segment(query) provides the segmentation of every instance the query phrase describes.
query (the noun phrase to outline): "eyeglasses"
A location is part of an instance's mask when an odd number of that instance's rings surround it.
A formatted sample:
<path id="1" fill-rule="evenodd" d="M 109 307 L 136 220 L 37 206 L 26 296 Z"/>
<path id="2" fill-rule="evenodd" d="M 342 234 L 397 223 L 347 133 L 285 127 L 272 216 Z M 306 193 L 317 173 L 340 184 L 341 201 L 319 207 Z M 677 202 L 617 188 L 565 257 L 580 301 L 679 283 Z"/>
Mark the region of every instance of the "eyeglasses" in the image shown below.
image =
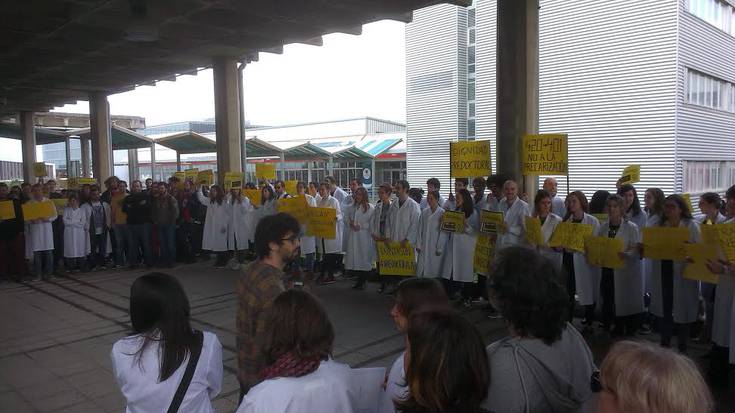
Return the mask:
<path id="1" fill-rule="evenodd" d="M 282 240 L 280 241 L 284 241 L 295 242 L 298 238 L 299 240 L 299 234 L 295 234 L 290 237 L 280 239 Z"/>

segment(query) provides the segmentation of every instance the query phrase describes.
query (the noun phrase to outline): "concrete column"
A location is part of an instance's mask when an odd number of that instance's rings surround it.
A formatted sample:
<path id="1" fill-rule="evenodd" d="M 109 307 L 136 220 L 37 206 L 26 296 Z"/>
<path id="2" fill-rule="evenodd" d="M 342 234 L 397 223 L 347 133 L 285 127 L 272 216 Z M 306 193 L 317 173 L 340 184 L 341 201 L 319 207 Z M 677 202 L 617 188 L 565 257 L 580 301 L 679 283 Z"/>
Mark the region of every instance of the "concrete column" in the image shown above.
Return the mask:
<path id="1" fill-rule="evenodd" d="M 151 154 L 150 158 L 151 162 L 151 178 L 154 182 L 156 181 L 155 174 L 156 164 L 155 147 L 155 143 L 151 143 Z"/>
<path id="2" fill-rule="evenodd" d="M 281 174 L 281 178 L 284 182 L 286 180 L 286 176 L 285 159 L 285 154 L 282 152 L 281 151 L 280 158 L 280 164 Z"/>
<path id="3" fill-rule="evenodd" d="M 34 124 L 34 112 L 26 111 L 22 111 L 20 114 L 20 124 L 22 132 L 22 142 L 23 178 L 26 183 L 35 183 L 37 179 L 34 175 L 34 164 L 37 160 L 36 155 L 36 140 Z"/>
<path id="4" fill-rule="evenodd" d="M 139 179 L 139 172 L 138 149 L 128 149 L 128 174 L 129 172 L 128 186 L 130 187 L 133 180 Z"/>
<path id="5" fill-rule="evenodd" d="M 214 59 L 213 67 L 216 134 L 217 162 L 219 182 L 224 182 L 225 173 L 231 171 L 242 171 L 242 150 L 240 146 L 241 139 L 239 95 L 238 90 L 238 68 L 236 59 L 220 57 Z"/>
<path id="6" fill-rule="evenodd" d="M 66 171 L 67 179 L 72 176 L 71 171 L 71 157 L 70 138 L 67 136 L 65 140 L 65 153 Z"/>
<path id="7" fill-rule="evenodd" d="M 312 166 L 313 162 L 312 161 L 308 161 L 310 162 L 307 162 L 307 183 L 306 181 L 307 188 L 308 190 L 308 185 L 312 180 Z"/>
<path id="8" fill-rule="evenodd" d="M 539 0 L 498 0 L 497 35 L 497 109 L 496 149 L 498 172 L 511 176 L 518 181 L 520 190 L 526 192 L 532 199 L 538 186 L 538 177 L 521 177 L 521 148 L 523 135 L 538 133 L 539 47 Z"/>
<path id="9" fill-rule="evenodd" d="M 91 177 L 90 159 L 90 139 L 86 138 L 80 137 L 81 157 L 82 172 L 82 176 L 87 178 Z"/>
<path id="10" fill-rule="evenodd" d="M 89 107 L 90 105 L 90 121 L 93 157 L 93 176 L 101 182 L 114 174 L 113 159 L 111 136 L 111 126 L 109 110 L 109 106 L 106 93 L 95 92 L 90 95 Z"/>
<path id="11" fill-rule="evenodd" d="M 176 169 L 177 171 L 181 171 L 181 156 L 179 152 L 177 150 L 176 153 Z"/>

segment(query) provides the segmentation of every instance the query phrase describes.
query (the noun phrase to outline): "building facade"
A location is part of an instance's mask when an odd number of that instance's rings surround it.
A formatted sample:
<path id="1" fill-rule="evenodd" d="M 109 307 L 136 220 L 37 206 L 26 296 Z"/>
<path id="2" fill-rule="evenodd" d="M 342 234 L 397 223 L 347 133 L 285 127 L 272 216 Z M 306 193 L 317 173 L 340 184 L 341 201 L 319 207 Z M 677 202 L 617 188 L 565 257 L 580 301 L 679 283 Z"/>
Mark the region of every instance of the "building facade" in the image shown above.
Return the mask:
<path id="1" fill-rule="evenodd" d="M 625 165 L 642 164 L 642 187 L 659 187 L 667 193 L 682 192 L 697 194 L 707 191 L 723 192 L 735 180 L 735 1 L 681 0 L 634 2 L 616 0 L 604 2 L 540 0 L 540 58 L 539 132 L 569 134 L 570 188 L 591 194 L 598 189 L 612 189 Z M 430 175 L 440 178 L 448 190 L 448 142 L 465 139 L 489 139 L 494 149 L 496 121 L 496 60 L 497 0 L 475 0 L 470 8 L 442 5 L 417 10 L 406 29 L 407 59 L 407 150 L 408 174 L 411 184 L 423 186 Z M 566 181 L 560 178 L 560 192 L 567 192 Z"/>

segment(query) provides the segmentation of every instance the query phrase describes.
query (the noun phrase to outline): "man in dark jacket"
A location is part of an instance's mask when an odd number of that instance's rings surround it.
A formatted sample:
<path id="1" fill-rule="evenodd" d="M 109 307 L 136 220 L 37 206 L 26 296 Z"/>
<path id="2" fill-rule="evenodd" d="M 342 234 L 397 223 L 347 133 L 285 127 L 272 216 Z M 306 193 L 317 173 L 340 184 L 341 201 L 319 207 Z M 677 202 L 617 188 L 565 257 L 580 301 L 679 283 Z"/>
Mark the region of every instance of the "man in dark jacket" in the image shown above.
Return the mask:
<path id="1" fill-rule="evenodd" d="M 152 225 L 151 214 L 151 200 L 148 194 L 142 193 L 142 185 L 139 180 L 135 180 L 132 184 L 130 195 L 123 200 L 123 210 L 127 215 L 127 223 L 130 230 L 130 244 L 129 248 L 130 260 L 130 267 L 137 268 L 140 263 L 140 251 L 142 250 L 144 261 L 147 266 L 152 266 L 153 262 L 151 247 L 151 229 Z"/>
<path id="2" fill-rule="evenodd" d="M 0 182 L 0 202 L 11 202 L 5 206 L 12 206 L 14 218 L 7 218 L 0 215 L 0 281 L 8 280 L 12 276 L 15 281 L 20 281 L 25 274 L 24 250 L 25 246 L 24 237 L 24 225 L 22 213 L 21 202 L 17 199 L 9 198 L 9 187 L 4 183 Z"/>

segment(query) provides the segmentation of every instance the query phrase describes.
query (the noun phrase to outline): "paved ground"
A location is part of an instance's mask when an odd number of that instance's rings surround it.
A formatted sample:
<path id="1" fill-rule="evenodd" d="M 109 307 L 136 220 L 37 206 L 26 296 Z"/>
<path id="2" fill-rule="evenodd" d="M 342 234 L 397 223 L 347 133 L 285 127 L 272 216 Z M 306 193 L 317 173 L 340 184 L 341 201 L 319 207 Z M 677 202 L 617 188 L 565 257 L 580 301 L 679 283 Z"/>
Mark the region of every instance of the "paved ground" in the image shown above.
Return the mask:
<path id="1" fill-rule="evenodd" d="M 36 412 L 124 412 L 124 403 L 111 372 L 110 351 L 112 344 L 130 330 L 128 314 L 129 288 L 134 279 L 146 271 L 113 271 L 74 275 L 48 282 L 0 285 L 0 411 L 9 413 Z M 351 282 L 343 281 L 326 287 L 318 287 L 315 291 L 327 307 L 336 331 L 335 358 L 354 367 L 390 365 L 403 348 L 403 340 L 395 330 L 388 313 L 392 302 L 390 296 L 377 294 L 373 285 L 365 292 L 350 290 Z M 225 375 L 222 393 L 215 401 L 216 412 L 235 412 L 239 390 L 235 376 L 236 364 L 234 331 L 236 271 L 212 269 L 211 262 L 181 266 L 168 271 L 182 281 L 191 301 L 193 327 L 215 332 L 224 346 Z M 480 309 L 464 312 L 478 326 L 488 343 L 505 335 L 504 321 L 488 319 Z M 731 388 L 718 393 L 718 411 L 731 412 L 735 409 L 735 391 Z M 598 360 L 603 356 L 610 343 L 609 337 L 599 335 L 588 338 Z M 692 353 L 702 353 L 704 349 L 695 347 Z"/>

